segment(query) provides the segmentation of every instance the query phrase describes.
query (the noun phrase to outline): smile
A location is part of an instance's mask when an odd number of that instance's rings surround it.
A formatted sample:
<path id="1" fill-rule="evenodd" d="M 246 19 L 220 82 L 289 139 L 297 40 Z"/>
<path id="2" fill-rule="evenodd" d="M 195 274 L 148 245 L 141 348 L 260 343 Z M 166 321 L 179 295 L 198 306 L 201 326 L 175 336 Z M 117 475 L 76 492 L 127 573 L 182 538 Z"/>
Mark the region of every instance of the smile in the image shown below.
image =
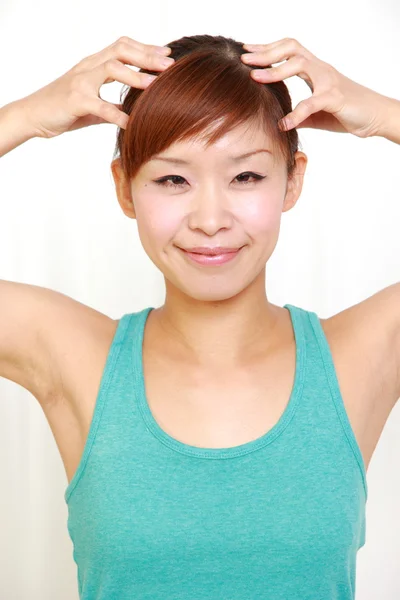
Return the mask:
<path id="1" fill-rule="evenodd" d="M 179 249 L 184 255 L 187 258 L 193 262 L 206 266 L 215 266 L 227 263 L 233 261 L 239 254 L 243 248 L 243 247 L 236 251 L 223 254 L 215 255 L 200 254 L 186 251 L 180 248 Z"/>

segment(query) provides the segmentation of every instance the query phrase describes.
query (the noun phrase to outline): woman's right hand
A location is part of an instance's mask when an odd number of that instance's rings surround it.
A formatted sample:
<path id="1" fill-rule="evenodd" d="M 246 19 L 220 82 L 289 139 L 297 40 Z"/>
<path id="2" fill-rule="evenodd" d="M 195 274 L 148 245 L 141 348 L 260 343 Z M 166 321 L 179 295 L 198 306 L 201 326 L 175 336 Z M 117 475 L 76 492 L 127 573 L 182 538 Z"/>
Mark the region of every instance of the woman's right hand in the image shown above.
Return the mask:
<path id="1" fill-rule="evenodd" d="M 151 71 L 162 71 L 167 69 L 169 65 L 163 65 L 163 61 L 171 51 L 171 48 L 144 44 L 124 36 L 99 52 L 85 58 L 59 78 L 35 92 L 23 98 L 19 101 L 37 137 L 52 138 L 65 132 L 100 123 L 114 123 L 125 130 L 130 116 L 120 110 L 121 105 L 108 102 L 100 98 L 99 91 L 103 84 L 118 81 L 129 86 L 144 89 L 156 78 L 144 73 L 131 70 L 125 64 L 136 66 Z"/>

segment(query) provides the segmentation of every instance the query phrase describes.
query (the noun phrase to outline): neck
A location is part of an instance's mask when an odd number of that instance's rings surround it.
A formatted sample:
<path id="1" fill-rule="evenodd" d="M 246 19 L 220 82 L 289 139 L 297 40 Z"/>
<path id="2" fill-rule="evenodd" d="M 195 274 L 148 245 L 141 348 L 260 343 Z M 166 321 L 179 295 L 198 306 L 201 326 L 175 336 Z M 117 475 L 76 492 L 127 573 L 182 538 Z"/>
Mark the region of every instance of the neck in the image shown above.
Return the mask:
<path id="1" fill-rule="evenodd" d="M 222 301 L 197 300 L 184 294 L 176 288 L 167 287 L 166 299 L 164 305 L 156 311 L 154 317 L 157 341 L 174 356 L 175 360 L 181 360 L 182 365 L 219 369 L 243 366 L 265 354 L 272 344 L 274 329 L 278 320 L 278 307 L 269 303 L 265 291 L 265 283 L 257 290 L 246 289 L 243 293 Z"/>

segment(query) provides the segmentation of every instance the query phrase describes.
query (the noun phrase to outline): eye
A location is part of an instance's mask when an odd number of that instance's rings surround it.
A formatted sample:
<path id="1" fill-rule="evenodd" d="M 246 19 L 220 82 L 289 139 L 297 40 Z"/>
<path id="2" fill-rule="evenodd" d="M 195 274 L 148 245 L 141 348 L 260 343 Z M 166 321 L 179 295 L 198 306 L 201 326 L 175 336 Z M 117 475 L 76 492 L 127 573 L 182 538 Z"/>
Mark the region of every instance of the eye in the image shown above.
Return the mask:
<path id="1" fill-rule="evenodd" d="M 173 183 L 166 185 L 168 180 L 172 179 L 176 180 L 177 179 L 185 179 L 181 177 L 176 175 L 171 175 L 169 176 L 165 176 L 157 180 L 153 181 L 158 185 L 165 187 L 175 187 L 173 188 L 181 187 L 182 184 L 178 183 L 179 184 Z"/>
<path id="2" fill-rule="evenodd" d="M 265 176 L 262 176 L 258 174 L 251 172 L 244 172 L 237 176 L 236 178 L 244 176 L 253 178 L 255 180 L 254 182 L 248 181 L 241 181 L 238 183 L 244 184 L 255 183 L 260 180 L 265 179 Z"/>
<path id="3" fill-rule="evenodd" d="M 153 180 L 156 184 L 166 188 L 180 188 L 184 185 L 181 183 L 168 183 L 171 179 L 175 180 L 177 179 L 184 180 L 184 178 L 180 176 L 174 175 L 168 175 L 170 176 L 165 176 L 157 180 Z M 240 177 L 251 177 L 256 181 L 238 181 L 242 185 L 247 185 L 265 179 L 265 177 L 255 173 L 251 172 L 245 172 L 238 175 L 236 179 Z"/>

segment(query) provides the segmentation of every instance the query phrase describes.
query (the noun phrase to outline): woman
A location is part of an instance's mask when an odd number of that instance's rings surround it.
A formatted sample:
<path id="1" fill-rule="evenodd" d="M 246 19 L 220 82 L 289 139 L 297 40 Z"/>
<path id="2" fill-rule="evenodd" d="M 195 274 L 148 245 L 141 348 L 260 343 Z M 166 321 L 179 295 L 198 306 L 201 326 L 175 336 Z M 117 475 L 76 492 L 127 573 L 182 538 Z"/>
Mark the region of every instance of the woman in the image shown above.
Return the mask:
<path id="1" fill-rule="evenodd" d="M 0 155 L 34 136 L 50 138 L 87 125 L 112 121 L 120 127 L 112 169 L 119 203 L 127 216 L 136 220 L 145 252 L 166 277 L 165 305 L 125 314 L 118 322 L 53 290 L 4 281 L 0 282 L 0 375 L 23 385 L 38 399 L 52 429 L 67 471 L 68 528 L 73 542 L 81 599 L 174 598 L 308 600 L 355 598 L 356 553 L 365 542 L 366 469 L 386 421 L 400 394 L 400 292 L 398 283 L 328 319 L 319 319 L 316 313 L 288 304 L 281 308 L 267 301 L 264 270 L 278 240 L 281 214 L 294 206 L 300 195 L 308 157 L 298 150 L 297 127 L 314 127 L 366 137 L 380 135 L 400 144 L 400 103 L 351 81 L 293 40 L 285 39 L 255 49 L 225 37 L 189 36 L 158 49 L 125 37 L 83 61 L 45 88 L 0 109 Z M 297 75 L 305 80 L 314 94 L 293 110 L 284 78 Z M 114 105 L 98 98 L 101 84 L 116 80 L 129 86 L 122 104 Z M 132 72 L 125 64 L 140 66 L 140 72 Z M 172 68 L 161 62 L 170 53 Z"/>

